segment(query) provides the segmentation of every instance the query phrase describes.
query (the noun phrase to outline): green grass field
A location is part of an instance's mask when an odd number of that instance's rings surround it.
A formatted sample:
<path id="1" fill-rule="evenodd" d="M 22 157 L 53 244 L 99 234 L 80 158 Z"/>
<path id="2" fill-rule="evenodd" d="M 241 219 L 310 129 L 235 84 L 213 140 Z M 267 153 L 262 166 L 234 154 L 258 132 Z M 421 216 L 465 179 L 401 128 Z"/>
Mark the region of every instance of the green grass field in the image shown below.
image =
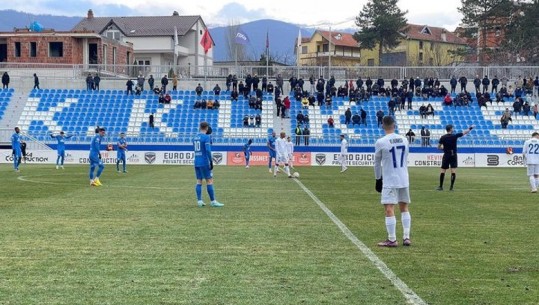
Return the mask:
<path id="1" fill-rule="evenodd" d="M 23 166 L 21 174 L 14 173 L 8 165 L 0 165 L 0 304 L 404 304 L 406 299 L 357 247 L 344 235 L 310 197 L 292 180 L 279 176 L 276 180 L 263 168 L 219 167 L 215 170 L 217 198 L 227 206 L 221 209 L 196 207 L 192 167 L 166 166 L 130 166 L 128 175 L 118 174 L 109 165 L 102 177 L 103 188 L 88 187 L 86 166 L 67 166 L 66 171 L 55 170 L 53 166 Z M 410 169 L 411 181 L 412 247 L 377 248 L 375 243 L 386 238 L 383 209 L 379 203 L 379 194 L 374 192 L 373 168 L 351 168 L 342 175 L 337 168 L 299 168 L 302 183 L 308 188 L 407 285 L 428 304 L 539 304 L 539 252 L 537 246 L 539 227 L 539 194 L 529 194 L 525 169 L 459 169 L 455 193 L 436 192 L 438 169 Z M 403 234 L 398 216 L 398 237 Z"/>

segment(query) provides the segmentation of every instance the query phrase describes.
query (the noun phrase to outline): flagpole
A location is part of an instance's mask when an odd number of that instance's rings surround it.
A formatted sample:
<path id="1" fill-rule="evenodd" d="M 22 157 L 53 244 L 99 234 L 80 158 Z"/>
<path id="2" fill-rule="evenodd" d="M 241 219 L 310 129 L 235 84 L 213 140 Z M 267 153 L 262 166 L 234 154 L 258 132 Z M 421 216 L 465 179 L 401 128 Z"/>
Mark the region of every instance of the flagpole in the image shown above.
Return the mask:
<path id="1" fill-rule="evenodd" d="M 269 34 L 267 30 L 266 49 L 266 77 L 269 77 Z"/>
<path id="2" fill-rule="evenodd" d="M 296 62 L 297 70 L 297 77 L 299 80 L 300 68 L 300 56 L 301 38 L 301 29 L 299 29 L 298 36 L 298 40 L 296 44 L 296 48 L 297 64 Z"/>

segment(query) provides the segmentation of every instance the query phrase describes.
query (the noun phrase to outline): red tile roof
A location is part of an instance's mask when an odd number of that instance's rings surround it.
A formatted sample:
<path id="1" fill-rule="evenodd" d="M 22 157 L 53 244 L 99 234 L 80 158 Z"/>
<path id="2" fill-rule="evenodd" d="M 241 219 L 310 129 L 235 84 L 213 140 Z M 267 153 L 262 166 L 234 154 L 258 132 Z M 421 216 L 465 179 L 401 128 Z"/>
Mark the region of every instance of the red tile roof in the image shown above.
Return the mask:
<path id="1" fill-rule="evenodd" d="M 352 47 L 359 48 L 359 44 L 358 43 L 355 39 L 352 34 L 343 32 L 333 31 L 331 33 L 331 43 L 334 45 Z M 317 30 L 316 32 L 317 32 L 325 39 L 329 41 L 330 36 L 330 32 L 328 31 Z"/>
<path id="2" fill-rule="evenodd" d="M 457 36 L 453 33 L 443 28 L 424 25 L 408 24 L 408 30 L 404 34 L 408 39 L 429 41 L 450 43 L 454 44 L 458 44 L 467 45 L 466 40 L 461 38 Z M 442 35 L 445 31 L 445 41 L 442 36 Z M 430 34 L 426 33 L 425 28 L 427 28 Z"/>

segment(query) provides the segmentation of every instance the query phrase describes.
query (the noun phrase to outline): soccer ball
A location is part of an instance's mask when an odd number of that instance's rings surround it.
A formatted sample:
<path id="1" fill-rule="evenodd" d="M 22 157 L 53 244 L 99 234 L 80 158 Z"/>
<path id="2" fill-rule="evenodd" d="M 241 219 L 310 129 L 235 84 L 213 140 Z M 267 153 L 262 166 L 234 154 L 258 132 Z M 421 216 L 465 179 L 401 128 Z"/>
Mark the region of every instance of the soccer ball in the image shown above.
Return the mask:
<path id="1" fill-rule="evenodd" d="M 294 178 L 299 178 L 300 176 L 299 172 L 294 172 L 293 175 Z"/>

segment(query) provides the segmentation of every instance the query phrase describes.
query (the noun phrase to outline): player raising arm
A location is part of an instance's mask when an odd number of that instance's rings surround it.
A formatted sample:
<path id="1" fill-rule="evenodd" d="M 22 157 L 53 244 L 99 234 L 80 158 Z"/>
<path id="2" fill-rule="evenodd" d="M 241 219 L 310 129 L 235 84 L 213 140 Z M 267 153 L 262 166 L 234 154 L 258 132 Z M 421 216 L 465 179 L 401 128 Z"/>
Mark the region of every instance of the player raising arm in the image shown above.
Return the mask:
<path id="1" fill-rule="evenodd" d="M 285 171 L 289 178 L 293 178 L 292 177 L 290 173 L 288 155 L 288 147 L 286 139 L 286 135 L 285 131 L 280 133 L 280 138 L 276 140 L 275 144 L 276 156 L 276 161 L 273 174 L 275 178 L 276 177 L 279 166 L 282 163 L 284 163 L 285 169 Z"/>
<path id="2" fill-rule="evenodd" d="M 56 162 L 56 169 L 59 169 L 60 166 L 63 170 L 64 169 L 65 149 L 65 139 L 68 139 L 72 137 L 72 135 L 65 135 L 65 134 L 62 130 L 59 135 L 54 136 L 51 132 L 50 137 L 57 140 L 57 152 L 58 156 Z"/>
<path id="3" fill-rule="evenodd" d="M 210 137 L 207 133 L 209 127 L 208 123 L 203 121 L 199 126 L 199 133 L 193 140 L 194 151 L 195 157 L 194 161 L 195 173 L 197 181 L 196 188 L 197 203 L 198 207 L 203 207 L 206 205 L 202 199 L 202 180 L 206 181 L 207 192 L 211 201 L 210 206 L 215 207 L 221 207 L 225 206 L 217 201 L 216 202 L 213 185 L 213 178 L 212 174 L 213 166 L 211 147 L 211 141 Z"/>
<path id="4" fill-rule="evenodd" d="M 384 206 L 385 210 L 385 221 L 388 237 L 385 241 L 378 243 L 378 246 L 385 247 L 397 247 L 398 243 L 396 236 L 396 220 L 394 208 L 397 203 L 400 209 L 403 229 L 403 246 L 410 246 L 411 242 L 410 238 L 411 218 L 408 208 L 410 202 L 409 187 L 409 178 L 407 166 L 408 159 L 409 145 L 405 137 L 395 134 L 395 121 L 393 117 L 389 116 L 385 116 L 382 120 L 383 128 L 386 135 L 378 140 L 375 145 L 375 160 L 374 167 L 376 183 L 376 191 L 381 193 L 381 202 Z"/>
<path id="5" fill-rule="evenodd" d="M 438 149 L 444 152 L 442 160 L 441 170 L 440 177 L 440 183 L 437 189 L 439 191 L 443 191 L 443 186 L 445 175 L 447 169 L 451 168 L 451 180 L 450 191 L 454 190 L 453 189 L 456 178 L 456 170 L 458 166 L 457 149 L 457 140 L 462 137 L 468 134 L 474 127 L 474 125 L 471 126 L 466 130 L 460 133 L 454 133 L 454 126 L 450 124 L 446 126 L 446 134 L 442 136 L 439 140 Z"/>
<path id="6" fill-rule="evenodd" d="M 523 148 L 523 155 L 525 162 L 527 166 L 527 175 L 528 175 L 532 193 L 536 193 L 539 185 L 539 132 L 532 132 L 532 138 L 526 141 L 525 142 Z"/>

